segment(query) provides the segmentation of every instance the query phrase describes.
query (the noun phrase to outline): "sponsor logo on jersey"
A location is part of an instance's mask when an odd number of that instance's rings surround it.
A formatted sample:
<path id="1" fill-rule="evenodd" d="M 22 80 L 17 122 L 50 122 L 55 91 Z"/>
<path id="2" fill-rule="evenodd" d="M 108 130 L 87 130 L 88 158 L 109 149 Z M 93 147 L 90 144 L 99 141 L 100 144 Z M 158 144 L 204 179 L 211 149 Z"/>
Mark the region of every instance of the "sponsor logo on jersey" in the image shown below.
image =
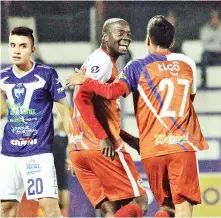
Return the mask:
<path id="1" fill-rule="evenodd" d="M 13 133 L 18 135 L 22 134 L 23 136 L 28 137 L 37 135 L 38 131 L 38 130 L 30 128 L 29 126 L 22 126 L 20 127 L 13 127 L 12 130 Z M 26 138 L 26 140 L 29 140 L 29 138 Z"/>
<path id="2" fill-rule="evenodd" d="M 117 79 L 127 79 L 127 75 L 126 77 L 125 73 L 121 72 L 118 76 Z"/>
<path id="3" fill-rule="evenodd" d="M 31 109 L 23 108 L 15 108 L 11 109 L 9 113 L 11 113 L 9 114 L 13 116 L 16 115 L 35 115 L 36 113 L 36 109 L 33 109 L 29 108 Z"/>
<path id="4" fill-rule="evenodd" d="M 188 140 L 188 133 L 184 135 L 172 135 L 171 132 L 168 136 L 165 134 L 158 134 L 154 136 L 155 140 L 155 144 L 157 145 L 168 144 L 182 144 L 187 142 Z"/>
<path id="5" fill-rule="evenodd" d="M 15 140 L 14 139 L 10 141 L 11 144 L 15 146 L 20 146 L 33 145 L 37 144 L 37 139 L 31 139 L 29 138 L 25 139 L 25 138 L 22 140 L 19 139 Z"/>
<path id="6" fill-rule="evenodd" d="M 98 66 L 94 66 L 92 67 L 91 68 L 91 73 L 98 73 L 100 71 L 100 67 Z"/>
<path id="7" fill-rule="evenodd" d="M 180 68 L 179 63 L 175 61 L 171 62 L 173 63 L 164 63 L 158 64 L 158 70 L 161 72 L 166 71 L 170 71 L 170 74 L 174 76 L 177 76 L 179 74 Z"/>
<path id="8" fill-rule="evenodd" d="M 13 118 L 9 119 L 9 122 L 12 123 L 24 123 L 25 121 L 24 122 L 24 117 L 19 117 L 21 118 Z"/>
<path id="9" fill-rule="evenodd" d="M 60 88 L 59 89 L 58 87 L 57 92 L 60 93 L 64 92 L 64 88 L 62 87 Z"/>

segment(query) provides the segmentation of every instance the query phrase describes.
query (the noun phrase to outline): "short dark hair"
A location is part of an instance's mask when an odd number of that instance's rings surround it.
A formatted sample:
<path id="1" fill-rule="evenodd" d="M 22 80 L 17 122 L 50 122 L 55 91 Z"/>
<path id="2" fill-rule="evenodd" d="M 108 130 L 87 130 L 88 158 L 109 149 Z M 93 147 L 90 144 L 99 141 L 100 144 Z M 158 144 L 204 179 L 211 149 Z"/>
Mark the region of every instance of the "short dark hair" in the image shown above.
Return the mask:
<path id="1" fill-rule="evenodd" d="M 34 41 L 33 30 L 27 27 L 23 26 L 18 26 L 20 27 L 16 27 L 11 31 L 11 35 L 17 35 L 26 36 L 30 38 L 32 42 L 32 43 L 34 47 Z"/>
<path id="2" fill-rule="evenodd" d="M 152 17 L 148 23 L 147 28 L 147 33 L 151 40 L 153 44 L 157 45 L 163 48 L 169 48 L 171 45 L 173 41 L 175 34 L 175 29 L 173 25 L 163 16 L 162 15 L 158 15 L 153 17 Z"/>
<path id="3" fill-rule="evenodd" d="M 128 24 L 129 23 L 125 20 L 121 18 L 111 18 L 107 20 L 106 20 L 104 24 L 102 29 L 102 33 L 107 33 L 112 25 L 119 22 L 124 22 Z"/>

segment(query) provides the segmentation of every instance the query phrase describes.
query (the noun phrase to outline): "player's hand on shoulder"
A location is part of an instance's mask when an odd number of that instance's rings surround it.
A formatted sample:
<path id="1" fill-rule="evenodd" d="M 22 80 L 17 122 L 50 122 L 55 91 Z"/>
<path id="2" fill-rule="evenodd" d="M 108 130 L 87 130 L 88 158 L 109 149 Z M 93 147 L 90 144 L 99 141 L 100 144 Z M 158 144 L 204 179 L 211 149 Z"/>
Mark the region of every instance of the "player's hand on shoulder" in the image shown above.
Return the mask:
<path id="1" fill-rule="evenodd" d="M 108 138 L 106 138 L 104 139 L 99 142 L 101 150 L 101 152 L 104 156 L 109 157 L 113 160 L 114 160 L 115 154 L 115 148 L 113 142 Z"/>
<path id="2" fill-rule="evenodd" d="M 72 87 L 70 86 L 80 85 L 84 83 L 84 82 L 87 78 L 82 71 L 76 68 L 75 68 L 72 74 L 70 74 L 66 80 L 66 84 L 67 88 Z"/>

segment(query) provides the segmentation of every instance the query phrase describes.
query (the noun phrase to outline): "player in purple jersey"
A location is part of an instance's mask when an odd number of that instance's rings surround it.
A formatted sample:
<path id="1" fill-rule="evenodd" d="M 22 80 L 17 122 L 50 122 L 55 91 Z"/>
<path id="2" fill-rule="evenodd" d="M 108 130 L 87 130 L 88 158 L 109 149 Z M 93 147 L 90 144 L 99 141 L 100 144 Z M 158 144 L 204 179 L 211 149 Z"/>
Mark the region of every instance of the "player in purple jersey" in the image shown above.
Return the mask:
<path id="1" fill-rule="evenodd" d="M 48 66 L 36 63 L 30 59 L 35 50 L 34 43 L 33 30 L 26 27 L 16 27 L 11 32 L 9 39 L 9 55 L 13 65 L 10 67 L 1 71 L 0 78 L 0 83 L 1 97 L 2 101 L 0 115 L 4 115 L 5 104 L 7 103 L 8 115 L 7 121 L 2 142 L 2 148 L 0 156 L 0 179 L 1 216 L 16 216 L 19 203 L 25 189 L 27 199 L 38 199 L 39 204 L 46 217 L 57 217 L 61 216 L 58 202 L 57 183 L 54 161 L 51 148 L 54 134 L 52 109 L 54 101 L 57 108 L 62 117 L 65 129 L 68 133 L 69 109 L 64 89 L 59 81 L 57 73 L 54 69 Z"/>

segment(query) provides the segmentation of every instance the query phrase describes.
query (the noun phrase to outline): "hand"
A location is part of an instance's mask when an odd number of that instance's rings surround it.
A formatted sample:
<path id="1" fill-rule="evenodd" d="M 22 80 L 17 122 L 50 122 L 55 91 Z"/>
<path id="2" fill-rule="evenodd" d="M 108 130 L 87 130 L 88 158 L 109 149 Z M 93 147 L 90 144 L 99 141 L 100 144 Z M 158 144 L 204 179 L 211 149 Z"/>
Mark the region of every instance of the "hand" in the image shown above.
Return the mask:
<path id="1" fill-rule="evenodd" d="M 70 75 L 68 77 L 66 80 L 66 85 L 68 89 L 70 86 L 79 85 L 83 84 L 83 83 L 87 78 L 82 71 L 76 68 L 75 68 L 74 72 Z"/>
<path id="2" fill-rule="evenodd" d="M 99 142 L 101 150 L 101 152 L 104 156 L 109 157 L 113 160 L 114 160 L 115 154 L 115 148 L 113 142 L 108 138 L 106 138 L 104 139 Z"/>

